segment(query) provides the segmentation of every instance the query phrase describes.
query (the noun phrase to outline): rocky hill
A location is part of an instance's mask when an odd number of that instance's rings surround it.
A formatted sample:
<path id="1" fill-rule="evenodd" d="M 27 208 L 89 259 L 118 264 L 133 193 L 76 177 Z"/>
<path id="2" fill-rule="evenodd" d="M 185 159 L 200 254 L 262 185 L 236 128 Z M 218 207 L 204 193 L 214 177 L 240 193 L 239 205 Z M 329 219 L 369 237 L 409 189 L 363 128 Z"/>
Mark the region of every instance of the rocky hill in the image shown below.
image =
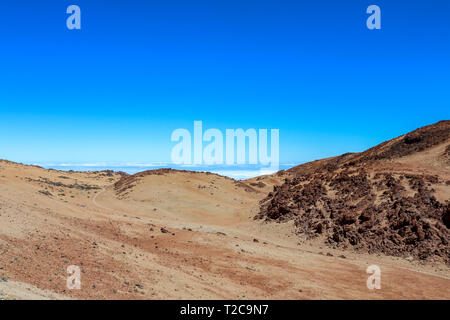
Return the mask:
<path id="1" fill-rule="evenodd" d="M 308 163 L 289 170 L 290 175 L 281 186 L 276 186 L 261 203 L 260 212 L 255 218 L 281 222 L 294 219 L 298 236 L 306 239 L 320 238 L 329 246 L 335 248 L 351 248 L 357 251 L 373 253 L 379 252 L 396 256 L 412 256 L 425 260 L 439 260 L 450 264 L 450 121 L 441 121 L 436 124 L 424 127 L 394 139 L 385 142 L 362 153 L 350 153 L 337 157 Z"/>

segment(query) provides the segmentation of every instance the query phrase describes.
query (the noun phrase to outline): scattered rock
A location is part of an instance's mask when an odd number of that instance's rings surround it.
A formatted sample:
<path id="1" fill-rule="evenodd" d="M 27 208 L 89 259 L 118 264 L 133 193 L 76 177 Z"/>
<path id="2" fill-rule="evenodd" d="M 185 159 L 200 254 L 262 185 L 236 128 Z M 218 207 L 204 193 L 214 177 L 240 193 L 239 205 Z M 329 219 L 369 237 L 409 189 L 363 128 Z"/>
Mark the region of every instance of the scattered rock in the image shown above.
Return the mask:
<path id="1" fill-rule="evenodd" d="M 162 227 L 161 227 L 160 231 L 162 232 L 160 233 L 170 233 L 168 230 Z"/>
<path id="2" fill-rule="evenodd" d="M 143 285 L 139 284 L 135 284 L 135 288 L 136 287 L 142 290 L 144 289 Z"/>

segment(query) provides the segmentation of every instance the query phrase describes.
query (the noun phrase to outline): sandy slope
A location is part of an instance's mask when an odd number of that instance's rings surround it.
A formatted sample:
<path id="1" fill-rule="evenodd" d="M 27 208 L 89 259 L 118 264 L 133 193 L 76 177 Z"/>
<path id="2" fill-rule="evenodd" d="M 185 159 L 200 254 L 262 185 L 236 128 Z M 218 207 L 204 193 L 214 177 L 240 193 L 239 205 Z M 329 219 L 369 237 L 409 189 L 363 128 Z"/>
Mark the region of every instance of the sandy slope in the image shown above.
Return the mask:
<path id="1" fill-rule="evenodd" d="M 0 276 L 8 279 L 0 285 L 1 297 L 31 299 L 35 298 L 150 299 L 236 299 L 240 298 L 261 299 L 450 299 L 450 273 L 448 267 L 439 263 L 427 264 L 392 257 L 358 254 L 325 248 L 318 242 L 298 243 L 292 223 L 268 223 L 252 220 L 259 209 L 259 201 L 267 195 L 264 189 L 271 188 L 270 183 L 280 183 L 278 178 L 266 177 L 264 186 L 247 185 L 213 174 L 167 171 L 149 172 L 123 179 L 118 175 L 105 172 L 93 173 L 71 173 L 54 171 L 2 161 L 0 165 Z M 366 288 L 366 267 L 371 264 L 380 265 L 382 272 L 382 289 L 373 291 Z M 68 265 L 78 265 L 82 271 L 82 289 L 70 291 L 66 287 Z"/>

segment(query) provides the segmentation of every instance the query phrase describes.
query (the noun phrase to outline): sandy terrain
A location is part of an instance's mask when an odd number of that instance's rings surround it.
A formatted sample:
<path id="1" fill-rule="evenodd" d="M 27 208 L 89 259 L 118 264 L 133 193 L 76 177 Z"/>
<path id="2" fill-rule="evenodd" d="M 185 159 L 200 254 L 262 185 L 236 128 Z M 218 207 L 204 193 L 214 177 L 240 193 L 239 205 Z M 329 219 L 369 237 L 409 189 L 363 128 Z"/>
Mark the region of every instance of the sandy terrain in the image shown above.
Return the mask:
<path id="1" fill-rule="evenodd" d="M 450 299 L 450 270 L 446 264 L 378 255 L 359 254 L 325 247 L 320 240 L 302 241 L 294 233 L 294 223 L 270 223 L 252 219 L 259 211 L 259 203 L 276 184 L 281 184 L 283 177 L 270 176 L 245 182 L 239 182 L 213 174 L 170 171 L 147 172 L 125 178 L 110 172 L 73 173 L 50 170 L 1 161 L 0 166 L 0 299 L 251 299 Z M 376 263 L 381 269 L 381 290 L 368 290 L 366 267 Z M 81 272 L 81 290 L 69 290 L 66 286 L 68 265 L 80 266 Z M 264 185 L 255 185 L 262 181 Z"/>

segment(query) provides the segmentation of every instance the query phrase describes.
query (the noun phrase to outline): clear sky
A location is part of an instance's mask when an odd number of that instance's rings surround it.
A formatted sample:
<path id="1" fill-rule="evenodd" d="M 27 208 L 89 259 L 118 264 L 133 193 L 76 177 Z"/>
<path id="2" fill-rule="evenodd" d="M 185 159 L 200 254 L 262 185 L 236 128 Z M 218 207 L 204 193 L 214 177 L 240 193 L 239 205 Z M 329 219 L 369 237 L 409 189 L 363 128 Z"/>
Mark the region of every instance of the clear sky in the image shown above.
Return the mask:
<path id="1" fill-rule="evenodd" d="M 193 129 L 193 120 L 202 120 L 205 128 L 263 128 L 280 130 L 280 161 L 295 163 L 364 149 L 427 124 L 450 118 L 450 0 L 330 1 L 245 0 L 165 1 L 108 0 L 39 1 L 1 0 L 0 6 L 0 158 L 23 162 L 42 161 L 170 161 L 170 152 L 175 143 L 170 141 L 171 132 L 178 128 Z M 68 30 L 66 26 L 66 7 L 74 3 L 81 7 L 82 30 Z M 373 3 L 381 7 L 381 30 L 367 30 L 365 9 Z"/>

